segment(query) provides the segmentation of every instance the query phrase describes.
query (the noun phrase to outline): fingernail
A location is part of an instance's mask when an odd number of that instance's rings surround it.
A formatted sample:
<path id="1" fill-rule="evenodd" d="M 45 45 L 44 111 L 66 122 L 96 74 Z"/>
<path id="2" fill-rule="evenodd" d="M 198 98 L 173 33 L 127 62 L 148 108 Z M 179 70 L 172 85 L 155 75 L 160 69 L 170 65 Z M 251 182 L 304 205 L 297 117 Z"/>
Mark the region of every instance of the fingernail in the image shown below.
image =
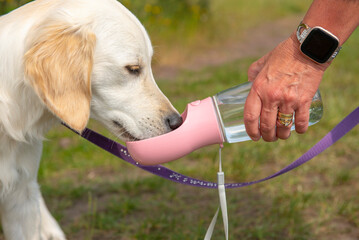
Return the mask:
<path id="1" fill-rule="evenodd" d="M 251 137 L 252 140 L 256 142 L 260 140 L 261 138 L 261 136 L 257 136 L 255 137 Z"/>

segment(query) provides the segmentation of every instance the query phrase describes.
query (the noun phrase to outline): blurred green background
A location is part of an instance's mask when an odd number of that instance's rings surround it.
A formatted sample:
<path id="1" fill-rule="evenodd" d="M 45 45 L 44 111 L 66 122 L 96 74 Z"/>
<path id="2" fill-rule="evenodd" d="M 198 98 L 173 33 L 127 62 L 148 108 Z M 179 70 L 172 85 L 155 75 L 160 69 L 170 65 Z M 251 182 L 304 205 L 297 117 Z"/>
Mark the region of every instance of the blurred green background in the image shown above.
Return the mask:
<path id="1" fill-rule="evenodd" d="M 203 239 L 207 228 L 218 205 L 217 190 L 198 189 L 172 183 L 146 173 L 127 164 L 85 141 L 59 125 L 48 134 L 39 175 L 39 180 L 44 197 L 51 211 L 60 223 L 69 239 L 152 239 Z M 123 4 L 129 8 L 144 24 L 153 42 L 155 52 L 153 66 L 158 85 L 181 113 L 188 102 L 205 98 L 227 88 L 247 81 L 247 70 L 250 64 L 282 41 L 295 29 L 312 1 L 305 0 L 132 0 L 122 0 Z M 273 180 L 242 189 L 228 190 L 227 195 L 229 207 L 230 239 L 354 239 L 359 239 L 359 169 L 358 126 L 355 129 L 329 149 L 308 163 L 293 171 Z M 276 172 L 303 154 L 318 141 L 344 117 L 357 107 L 359 95 L 359 34 L 357 30 L 348 41 L 325 75 L 320 88 L 324 104 L 324 116 L 321 122 L 311 127 L 305 135 L 292 134 L 290 140 L 273 143 L 253 142 L 225 145 L 223 152 L 224 169 L 228 182 L 249 181 L 258 179 Z M 216 181 L 218 147 L 212 146 L 197 151 L 166 166 L 187 175 L 202 179 Z M 0 0 L 0 13 L 5 13 L 27 2 Z M 223 231 L 220 223 L 216 228 L 213 239 L 223 239 Z M 90 127 L 110 136 L 108 132 L 96 122 L 90 122 Z"/>

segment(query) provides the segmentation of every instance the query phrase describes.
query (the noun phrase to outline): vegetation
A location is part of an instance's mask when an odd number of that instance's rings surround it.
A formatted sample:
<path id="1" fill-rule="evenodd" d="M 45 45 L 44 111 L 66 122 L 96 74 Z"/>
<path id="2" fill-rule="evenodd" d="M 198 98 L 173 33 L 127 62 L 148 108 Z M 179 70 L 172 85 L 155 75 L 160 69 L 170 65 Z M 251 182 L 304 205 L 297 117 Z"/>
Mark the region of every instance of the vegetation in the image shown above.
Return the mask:
<path id="1" fill-rule="evenodd" d="M 198 189 L 173 183 L 148 174 L 125 163 L 82 139 L 60 125 L 48 133 L 44 148 L 44 152 L 39 174 L 39 180 L 45 200 L 70 239 L 134 239 L 147 240 L 170 239 L 202 239 L 218 204 L 217 190 Z M 359 128 L 355 129 L 332 147 L 301 167 L 275 179 L 246 188 L 227 191 L 230 226 L 230 239 L 266 240 L 290 239 L 297 240 L 316 239 L 320 240 L 357 239 L 359 226 L 359 153 L 358 144 Z M 268 21 L 300 14 L 309 6 L 310 1 L 289 0 L 217 1 L 167 1 L 146 1 L 123 1 L 131 10 L 138 14 L 148 29 L 155 44 L 170 49 L 174 46 L 173 39 L 184 36 L 176 42 L 185 49 L 193 50 L 207 40 L 213 44 L 226 38 L 239 37 L 247 28 L 260 26 L 262 20 Z M 293 134 L 289 140 L 274 143 L 252 142 L 225 145 L 223 152 L 224 169 L 227 182 L 241 182 L 255 180 L 274 173 L 302 155 L 338 123 L 345 116 L 358 106 L 358 86 L 359 32 L 357 31 L 349 40 L 326 73 L 320 88 L 324 104 L 324 117 L 304 135 Z M 199 71 L 181 71 L 174 79 L 164 78 L 158 80 L 159 86 L 179 111 L 183 111 L 188 102 L 209 96 L 247 80 L 246 72 L 250 64 L 259 56 L 241 59 L 214 67 L 205 68 Z M 216 182 L 218 146 L 211 146 L 199 150 L 166 166 L 187 175 Z M 96 122 L 91 122 L 90 127 L 105 134 L 111 135 Z M 220 223 L 215 231 L 214 239 L 224 238 Z M 200 11 L 193 10 L 198 3 Z M 181 16 L 189 21 L 181 21 Z M 166 22 L 166 17 L 173 20 Z"/>
<path id="2" fill-rule="evenodd" d="M 0 14 L 4 14 L 24 4 L 31 1 L 27 0 L 0 0 Z"/>

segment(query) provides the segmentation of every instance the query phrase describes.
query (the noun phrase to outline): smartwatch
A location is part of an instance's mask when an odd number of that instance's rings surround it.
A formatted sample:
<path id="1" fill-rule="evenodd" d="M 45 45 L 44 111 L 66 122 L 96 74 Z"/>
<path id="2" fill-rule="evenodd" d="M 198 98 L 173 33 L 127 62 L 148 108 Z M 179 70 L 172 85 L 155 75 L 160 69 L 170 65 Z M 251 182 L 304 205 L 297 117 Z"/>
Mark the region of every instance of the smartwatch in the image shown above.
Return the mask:
<path id="1" fill-rule="evenodd" d="M 340 45 L 339 40 L 335 35 L 321 27 L 318 26 L 311 28 L 307 25 L 301 21 L 297 29 L 297 38 L 300 43 L 300 51 L 312 60 L 318 63 L 322 64 L 330 61 L 334 59 L 337 55 L 341 49 Z"/>

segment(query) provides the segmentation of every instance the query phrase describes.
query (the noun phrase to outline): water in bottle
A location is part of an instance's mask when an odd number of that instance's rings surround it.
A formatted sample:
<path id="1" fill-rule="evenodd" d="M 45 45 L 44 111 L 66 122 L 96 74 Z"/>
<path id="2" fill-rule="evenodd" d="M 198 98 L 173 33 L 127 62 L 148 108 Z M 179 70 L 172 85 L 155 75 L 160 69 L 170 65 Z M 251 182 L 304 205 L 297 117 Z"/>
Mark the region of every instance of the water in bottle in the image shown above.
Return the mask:
<path id="1" fill-rule="evenodd" d="M 218 117 L 220 118 L 222 130 L 225 137 L 225 139 L 228 143 L 232 143 L 245 141 L 250 139 L 246 132 L 244 124 L 243 114 L 245 102 L 250 90 L 252 86 L 252 82 L 247 82 L 247 83 L 239 85 L 229 89 L 223 91 L 213 96 L 213 99 L 217 108 L 218 113 Z M 313 98 L 309 111 L 310 111 L 309 127 L 310 126 L 316 123 L 321 119 L 323 112 L 323 106 L 319 90 L 318 90 Z M 291 130 L 295 129 L 294 123 Z"/>

